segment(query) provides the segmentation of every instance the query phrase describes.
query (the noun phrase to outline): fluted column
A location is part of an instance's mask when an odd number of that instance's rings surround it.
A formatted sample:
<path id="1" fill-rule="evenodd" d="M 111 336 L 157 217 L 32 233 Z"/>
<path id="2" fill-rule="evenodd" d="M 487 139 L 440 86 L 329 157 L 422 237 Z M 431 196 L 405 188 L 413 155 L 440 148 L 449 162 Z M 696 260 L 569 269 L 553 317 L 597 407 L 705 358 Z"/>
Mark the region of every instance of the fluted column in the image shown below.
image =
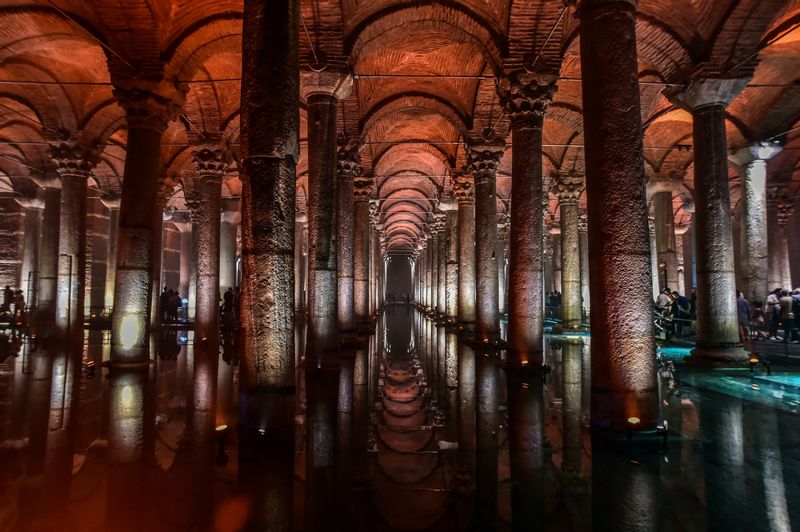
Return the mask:
<path id="1" fill-rule="evenodd" d="M 101 197 L 101 200 L 109 212 L 108 223 L 108 240 L 104 305 L 107 308 L 112 308 L 113 304 L 117 262 L 120 206 L 120 197 L 117 195 L 106 195 Z"/>
<path id="2" fill-rule="evenodd" d="M 579 240 L 580 264 L 582 309 L 587 315 L 590 313 L 589 264 L 588 241 L 588 219 L 586 214 L 583 212 L 579 214 L 578 222 Z"/>
<path id="3" fill-rule="evenodd" d="M 61 181 L 61 204 L 60 208 L 57 287 L 56 300 L 56 323 L 57 333 L 67 344 L 71 353 L 83 351 L 84 294 L 86 259 L 86 203 L 88 180 L 95 161 L 93 154 L 77 144 L 62 143 L 51 147 L 51 155 Z"/>
<path id="4" fill-rule="evenodd" d="M 126 113 L 128 125 L 128 138 L 120 210 L 117 261 L 117 272 L 115 285 L 111 339 L 112 344 L 111 359 L 113 363 L 144 363 L 149 359 L 147 335 L 150 322 L 153 283 L 161 247 L 161 235 L 156 232 L 156 220 L 160 222 L 162 213 L 159 207 L 159 190 L 162 167 L 160 152 L 162 134 L 170 120 L 176 116 L 184 94 L 174 87 L 165 87 L 169 92 L 158 94 L 141 90 L 114 91 Z"/>
<path id="5" fill-rule="evenodd" d="M 337 165 L 336 124 L 338 102 L 349 95 L 352 87 L 352 78 L 348 75 L 332 71 L 317 72 L 302 72 L 303 92 L 308 108 L 308 196 L 309 238 L 308 251 L 309 263 L 307 352 L 315 357 L 317 362 L 333 362 L 330 358 L 339 352 L 338 294 L 337 264 L 338 246 L 337 232 L 338 222 L 337 208 L 338 188 L 336 176 Z"/>
<path id="6" fill-rule="evenodd" d="M 769 283 L 768 239 L 769 235 L 767 197 L 767 161 L 780 152 L 781 148 L 777 143 L 758 142 L 740 150 L 730 158 L 742 168 L 741 192 L 742 196 L 741 227 L 740 237 L 742 272 L 742 289 L 749 300 L 755 302 L 764 302 L 769 290 L 776 288 Z"/>
<path id="7" fill-rule="evenodd" d="M 298 58 L 299 0 L 281 2 L 245 2 L 243 18 L 243 75 L 241 95 L 242 179 L 241 244 L 243 267 L 241 298 L 242 356 L 240 395 L 251 400 L 253 405 L 240 405 L 240 424 L 254 430 L 276 427 L 269 443 L 285 442 L 284 452 L 292 448 L 294 396 L 295 376 L 294 284 L 294 228 L 296 196 L 296 166 L 299 159 L 299 62 Z M 279 512 L 287 509 L 279 496 L 274 504 Z"/>
<path id="8" fill-rule="evenodd" d="M 458 203 L 458 219 L 457 223 L 458 231 L 457 243 L 458 261 L 458 278 L 457 317 L 460 324 L 471 327 L 475 320 L 475 208 L 474 183 L 471 175 L 457 173 L 452 176 L 452 185 L 453 193 Z"/>
<path id="9" fill-rule="evenodd" d="M 578 202 L 583 186 L 583 176 L 573 173 L 554 176 L 553 185 L 553 192 L 559 200 L 561 241 L 561 259 L 562 295 L 561 302 L 562 324 L 564 328 L 576 328 L 581 326 L 581 277 L 579 239 L 579 221 Z"/>
<path id="10" fill-rule="evenodd" d="M 478 340 L 487 341 L 499 337 L 498 276 L 497 272 L 496 247 L 497 238 L 496 171 L 505 149 L 505 143 L 501 138 L 491 142 L 470 144 L 468 152 L 470 170 L 474 177 L 475 189 L 475 235 L 476 279 L 476 314 L 475 331 Z"/>
<path id="11" fill-rule="evenodd" d="M 337 154 L 337 178 L 338 182 L 337 221 L 337 236 L 338 244 L 337 253 L 338 305 L 338 322 L 340 332 L 346 336 L 354 336 L 356 332 L 355 298 L 354 291 L 354 271 L 355 219 L 354 180 L 363 173 L 360 163 L 360 144 L 358 140 L 345 136 L 340 136 Z"/>
<path id="12" fill-rule="evenodd" d="M 519 71 L 501 80 L 498 91 L 503 105 L 511 120 L 512 144 L 512 177 L 509 258 L 509 318 L 508 341 L 510 346 L 509 357 L 511 363 L 542 365 L 543 290 L 542 249 L 544 227 L 542 157 L 542 130 L 545 113 L 556 91 L 557 71 L 539 67 L 536 72 Z M 481 192 L 477 190 L 477 179 L 476 175 L 476 196 L 480 197 Z"/>
<path id="13" fill-rule="evenodd" d="M 195 319 L 195 341 L 206 342 L 216 354 L 218 338 L 220 287 L 219 279 L 220 273 L 220 223 L 222 179 L 226 168 L 226 150 L 216 146 L 203 146 L 195 148 L 193 155 L 199 195 L 196 247 L 197 251 L 197 303 Z"/>
<path id="14" fill-rule="evenodd" d="M 359 328 L 366 328 L 370 322 L 369 301 L 369 258 L 370 240 L 369 229 L 370 225 L 369 212 L 369 200 L 372 193 L 374 182 L 372 178 L 361 175 L 356 177 L 354 181 L 354 199 L 355 203 L 354 214 L 354 292 L 355 314 L 356 323 Z"/>
<path id="15" fill-rule="evenodd" d="M 583 0 L 579 9 L 587 200 L 590 237 L 589 244 L 592 300 L 598 303 L 593 307 L 591 325 L 593 355 L 592 366 L 592 422 L 597 425 L 621 428 L 629 417 L 638 417 L 644 426 L 654 426 L 658 418 L 658 392 L 655 377 L 655 345 L 653 331 L 647 219 L 636 42 L 636 10 L 634 1 Z"/>
<path id="16" fill-rule="evenodd" d="M 685 90 L 672 94 L 673 101 L 692 113 L 693 127 L 695 190 L 696 207 L 695 216 L 697 259 L 697 341 L 689 362 L 702 365 L 746 363 L 749 357 L 740 344 L 738 325 L 728 169 L 725 112 L 727 105 L 746 85 L 748 79 L 721 79 L 707 78 L 694 80 Z M 702 71 L 698 71 L 699 77 L 706 74 Z"/>
<path id="17" fill-rule="evenodd" d="M 229 288 L 236 289 L 237 283 L 237 232 L 238 227 L 241 222 L 240 198 L 231 197 L 221 199 L 222 211 L 220 229 L 219 285 L 220 294 L 224 294 Z"/>

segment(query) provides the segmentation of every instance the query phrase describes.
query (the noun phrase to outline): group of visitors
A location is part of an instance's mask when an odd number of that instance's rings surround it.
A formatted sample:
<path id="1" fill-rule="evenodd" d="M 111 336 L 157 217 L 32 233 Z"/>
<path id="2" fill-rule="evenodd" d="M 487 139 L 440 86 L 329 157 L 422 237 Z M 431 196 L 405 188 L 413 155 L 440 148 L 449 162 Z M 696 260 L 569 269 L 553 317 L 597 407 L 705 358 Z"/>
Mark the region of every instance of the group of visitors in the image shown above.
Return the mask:
<path id="1" fill-rule="evenodd" d="M 25 315 L 25 299 L 22 289 L 13 289 L 7 284 L 3 291 L 3 300 L 0 309 L 0 314 L 4 315 L 12 324 L 23 323 Z"/>
<path id="2" fill-rule="evenodd" d="M 783 288 L 777 288 L 769 293 L 764 303 L 758 302 L 750 303 L 745 297 L 743 292 L 739 291 L 737 299 L 738 319 L 742 338 L 758 338 L 785 342 L 800 343 L 800 333 L 798 329 L 800 322 L 800 287 L 793 291 Z M 783 336 L 779 336 L 778 330 L 783 330 Z"/>
<path id="3" fill-rule="evenodd" d="M 178 320 L 178 316 L 179 310 L 182 306 L 183 301 L 178 291 L 170 289 L 165 285 L 159 299 L 159 308 L 162 323 L 176 323 Z"/>
<path id="4" fill-rule="evenodd" d="M 682 337 L 686 327 L 690 327 L 696 316 L 696 294 L 694 290 L 690 298 L 685 295 L 682 295 L 677 291 L 666 286 L 659 294 L 655 302 L 656 313 L 666 324 L 665 329 L 668 336 L 675 336 Z"/>

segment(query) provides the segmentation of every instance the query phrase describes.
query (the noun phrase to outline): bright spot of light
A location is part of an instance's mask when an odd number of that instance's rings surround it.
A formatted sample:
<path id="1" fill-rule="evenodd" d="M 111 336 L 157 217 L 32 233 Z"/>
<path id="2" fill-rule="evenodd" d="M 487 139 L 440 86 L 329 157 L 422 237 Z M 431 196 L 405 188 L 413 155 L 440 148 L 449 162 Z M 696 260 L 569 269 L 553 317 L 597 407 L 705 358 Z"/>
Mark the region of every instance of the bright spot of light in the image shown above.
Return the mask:
<path id="1" fill-rule="evenodd" d="M 134 346 L 142 335 L 142 327 L 137 316 L 131 315 L 123 317 L 120 329 L 120 344 L 124 349 L 128 349 Z"/>

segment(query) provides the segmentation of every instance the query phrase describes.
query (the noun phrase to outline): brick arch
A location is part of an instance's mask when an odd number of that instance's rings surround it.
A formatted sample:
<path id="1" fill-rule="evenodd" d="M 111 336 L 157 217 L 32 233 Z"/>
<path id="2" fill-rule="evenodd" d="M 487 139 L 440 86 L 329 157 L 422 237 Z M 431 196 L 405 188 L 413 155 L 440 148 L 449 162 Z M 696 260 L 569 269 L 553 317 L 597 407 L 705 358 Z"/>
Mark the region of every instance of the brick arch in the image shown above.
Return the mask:
<path id="1" fill-rule="evenodd" d="M 223 12 L 199 20 L 187 28 L 167 45 L 164 52 L 164 59 L 167 64 L 167 73 L 180 80 L 195 79 L 208 59 L 218 54 L 231 51 L 237 53 L 241 52 L 241 35 L 242 12 Z"/>
<path id="2" fill-rule="evenodd" d="M 364 112 L 360 124 L 360 128 L 365 136 L 370 134 L 377 123 L 390 118 L 397 113 L 412 109 L 424 110 L 441 116 L 448 120 L 455 130 L 460 134 L 465 135 L 472 127 L 471 119 L 464 115 L 449 101 L 436 95 L 419 92 L 401 92 L 374 104 Z"/>

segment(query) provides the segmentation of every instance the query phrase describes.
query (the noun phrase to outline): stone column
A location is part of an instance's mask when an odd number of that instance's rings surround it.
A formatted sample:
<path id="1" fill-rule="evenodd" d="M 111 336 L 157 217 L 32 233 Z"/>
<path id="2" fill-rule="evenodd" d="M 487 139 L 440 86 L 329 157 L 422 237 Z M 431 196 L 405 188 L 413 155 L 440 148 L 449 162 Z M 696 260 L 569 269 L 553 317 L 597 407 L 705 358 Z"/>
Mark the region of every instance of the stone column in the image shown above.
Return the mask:
<path id="1" fill-rule="evenodd" d="M 60 183 L 56 178 L 37 179 L 42 189 L 44 208 L 42 218 L 42 229 L 39 265 L 39 299 L 37 311 L 37 320 L 41 323 L 50 323 L 55 317 L 55 305 L 59 239 L 60 227 L 59 229 L 61 196 Z"/>
<path id="2" fill-rule="evenodd" d="M 784 249 L 786 249 L 786 239 L 784 231 L 785 224 L 779 222 L 781 213 L 791 206 L 786 196 L 787 188 L 784 184 L 767 186 L 767 207 L 766 214 L 768 257 L 768 292 L 777 288 L 790 288 L 789 284 L 784 284 L 784 268 L 787 267 L 788 262 L 784 256 Z"/>
<path id="3" fill-rule="evenodd" d="M 196 147 L 193 154 L 195 171 L 198 179 L 199 198 L 196 246 L 197 252 L 197 302 L 195 320 L 195 343 L 208 341 L 208 345 L 215 353 L 218 340 L 220 289 L 220 224 L 222 179 L 226 168 L 226 149 L 215 146 Z"/>
<path id="4" fill-rule="evenodd" d="M 18 285 L 23 292 L 26 304 L 32 308 L 36 308 L 38 285 L 37 281 L 39 273 L 39 258 L 41 242 L 42 224 L 42 217 L 44 206 L 43 200 L 36 198 L 25 198 L 16 200 L 25 210 L 23 239 L 23 252 L 20 273 L 20 281 Z"/>
<path id="5" fill-rule="evenodd" d="M 457 209 L 449 208 L 446 213 L 446 292 L 445 303 L 447 320 L 453 322 L 457 319 L 458 309 L 458 217 L 459 213 Z"/>
<path id="6" fill-rule="evenodd" d="M 779 144 L 760 142 L 739 150 L 731 159 L 742 168 L 742 183 L 741 187 L 742 201 L 740 242 L 741 250 L 742 280 L 742 289 L 749 300 L 755 302 L 764 302 L 770 289 L 776 288 L 768 282 L 769 263 L 768 258 L 768 218 L 766 185 L 767 177 L 767 161 L 782 150 Z"/>
<path id="7" fill-rule="evenodd" d="M 299 318 L 304 319 L 306 310 L 304 298 L 304 293 L 306 278 L 306 271 L 304 267 L 305 249 L 304 243 L 305 237 L 305 225 L 307 222 L 307 217 L 305 213 L 298 213 L 295 219 L 294 277 L 295 298 L 294 302 L 295 308 L 295 315 Z"/>
<path id="8" fill-rule="evenodd" d="M 634 1 L 585 0 L 579 8 L 587 199 L 590 236 L 589 249 L 592 300 L 600 303 L 593 309 L 591 327 L 593 353 L 592 370 L 592 423 L 621 429 L 629 417 L 638 417 L 644 426 L 653 426 L 658 420 L 658 393 L 655 375 L 655 345 L 653 332 L 646 196 L 645 192 L 636 42 L 636 10 Z"/>
<path id="9" fill-rule="evenodd" d="M 429 252 L 430 290 L 430 313 L 437 313 L 439 290 L 438 292 L 439 254 L 439 233 L 442 227 L 435 212 L 433 218 L 433 222 L 430 229 L 431 235 L 428 248 Z"/>
<path id="10" fill-rule="evenodd" d="M 378 200 L 372 200 L 369 204 L 370 227 L 369 234 L 369 250 L 368 254 L 369 260 L 369 312 L 371 317 L 377 310 L 377 301 L 378 300 L 377 287 L 376 258 L 378 247 L 377 237 L 378 227 L 381 223 L 381 215 Z"/>
<path id="11" fill-rule="evenodd" d="M 369 229 L 370 225 L 369 212 L 369 199 L 372 193 L 374 179 L 362 175 L 355 178 L 354 183 L 354 199 L 355 203 L 354 214 L 354 289 L 355 317 L 357 326 L 363 329 L 368 327 L 370 319 L 369 306 L 369 252 L 370 246 Z"/>
<path id="12" fill-rule="evenodd" d="M 649 255 L 650 261 L 650 268 L 652 291 L 652 296 L 654 301 L 656 300 L 660 292 L 659 286 L 660 269 L 657 254 L 655 219 L 652 217 L 648 217 L 648 227 L 649 231 L 650 251 Z"/>
<path id="13" fill-rule="evenodd" d="M 119 195 L 103 195 L 101 201 L 109 211 L 108 226 L 108 241 L 104 303 L 105 309 L 113 308 L 114 291 L 116 275 L 118 244 L 120 204 L 120 199 Z"/>
<path id="14" fill-rule="evenodd" d="M 543 266 L 544 288 L 545 294 L 549 294 L 554 290 L 553 273 L 553 250 L 552 235 L 548 227 L 545 225 L 545 233 L 542 238 L 543 254 Z M 549 303 L 545 300 L 545 304 Z"/>
<path id="15" fill-rule="evenodd" d="M 188 299 L 190 282 L 190 276 L 193 270 L 192 263 L 192 251 L 193 245 L 192 238 L 191 223 L 185 222 L 176 225 L 181 230 L 180 253 L 180 271 L 179 292 L 182 299 Z M 185 217 L 188 221 L 188 212 Z"/>
<path id="16" fill-rule="evenodd" d="M 551 233 L 552 255 L 553 289 L 558 292 L 562 292 L 562 279 L 561 264 L 562 248 L 560 228 Z"/>
<path id="17" fill-rule="evenodd" d="M 425 275 L 424 279 L 425 301 L 425 307 L 426 311 L 430 310 L 433 299 L 432 292 L 433 268 L 432 261 L 434 238 L 433 230 L 427 235 L 426 245 L 423 251 L 424 255 L 424 267 Z"/>
<path id="18" fill-rule="evenodd" d="M 672 195 L 672 191 L 656 192 L 652 197 L 655 224 L 657 261 L 659 268 L 658 285 L 661 290 L 668 287 L 673 291 L 677 284 L 677 259 Z"/>
<path id="19" fill-rule="evenodd" d="M 501 138 L 485 143 L 471 143 L 468 148 L 468 157 L 475 184 L 475 233 L 476 281 L 476 313 L 475 332 L 478 340 L 487 341 L 495 339 L 499 336 L 498 276 L 497 272 L 496 247 L 497 238 L 496 171 L 505 149 L 505 143 Z"/>
<path id="20" fill-rule="evenodd" d="M 496 254 L 498 263 L 498 285 L 499 311 L 502 316 L 507 314 L 507 281 L 506 260 L 509 237 L 510 223 L 510 216 L 504 213 L 498 214 L 497 229 L 498 233 L 497 248 Z"/>
<path id="21" fill-rule="evenodd" d="M 588 220 L 585 211 L 579 214 L 578 222 L 580 263 L 581 287 L 582 308 L 588 317 L 590 310 L 589 265 L 588 242 Z"/>
<path id="22" fill-rule="evenodd" d="M 230 288 L 236 289 L 237 283 L 236 275 L 237 249 L 237 228 L 241 221 L 240 204 L 239 198 L 230 197 L 221 199 L 222 211 L 220 230 L 219 286 L 220 294 L 224 294 Z"/>
<path id="23" fill-rule="evenodd" d="M 337 235 L 338 219 L 336 205 L 338 199 L 336 172 L 337 167 L 336 124 L 338 102 L 349 95 L 352 87 L 352 77 L 333 71 L 302 72 L 302 90 L 308 109 L 308 208 L 309 227 L 308 324 L 306 350 L 316 358 L 316 362 L 334 362 L 329 358 L 339 353 L 338 297 L 337 260 L 338 248 Z"/>
<path id="24" fill-rule="evenodd" d="M 675 245 L 677 260 L 677 279 L 676 290 L 682 295 L 686 295 L 687 286 L 685 280 L 686 277 L 684 255 L 684 234 L 688 231 L 689 227 L 688 225 L 675 225 L 676 245 Z"/>
<path id="25" fill-rule="evenodd" d="M 445 213 L 435 213 L 435 220 L 437 239 L 437 248 L 435 252 L 437 258 L 436 269 L 436 279 L 434 284 L 436 291 L 436 305 L 435 309 L 438 317 L 444 317 L 446 309 L 446 282 L 447 260 L 447 225 Z"/>
<path id="26" fill-rule="evenodd" d="M 360 164 L 360 144 L 357 139 L 353 139 L 346 136 L 340 136 L 339 141 L 337 161 L 338 198 L 337 205 L 337 238 L 338 242 L 337 255 L 338 270 L 337 274 L 338 284 L 338 322 L 340 332 L 346 336 L 355 336 L 356 332 L 355 300 L 354 295 L 354 267 L 355 221 L 354 180 L 362 174 L 363 170 Z"/>
<path id="27" fill-rule="evenodd" d="M 562 308 L 562 327 L 567 328 L 580 328 L 582 315 L 581 292 L 581 276 L 579 242 L 579 221 L 578 202 L 583 186 L 583 176 L 571 173 L 554 176 L 553 185 L 553 192 L 559 200 L 560 216 L 561 246 Z"/>
<path id="28" fill-rule="evenodd" d="M 86 265 L 86 236 L 87 188 L 91 170 L 95 162 L 93 154 L 77 144 L 62 143 L 51 147 L 51 156 L 61 180 L 61 205 L 60 209 L 56 307 L 56 328 L 58 337 L 67 343 L 70 353 L 81 352 L 83 347 L 84 304 L 85 269 Z"/>
<path id="29" fill-rule="evenodd" d="M 683 91 L 672 94 L 673 101 L 692 113 L 693 127 L 696 216 L 697 279 L 697 342 L 689 361 L 701 365 L 746 363 L 749 357 L 739 342 L 730 201 L 725 120 L 725 107 L 746 85 L 747 79 L 709 79 L 696 79 Z"/>
<path id="30" fill-rule="evenodd" d="M 459 323 L 466 326 L 471 326 L 475 321 L 475 208 L 474 183 L 471 175 L 457 173 L 452 176 L 452 189 L 458 203 L 458 245 L 458 285 L 457 318 Z"/>
<path id="31" fill-rule="evenodd" d="M 502 104 L 511 120 L 512 144 L 512 179 L 509 254 L 509 322 L 508 335 L 510 363 L 542 365 L 543 288 L 542 247 L 544 230 L 542 156 L 542 129 L 545 113 L 556 91 L 557 72 L 541 68 L 534 73 L 519 71 L 501 80 L 498 90 Z"/>
<path id="32" fill-rule="evenodd" d="M 162 213 L 159 204 L 160 178 L 163 174 L 160 154 L 162 134 L 170 120 L 176 116 L 184 95 L 177 87 L 163 87 L 169 93 L 159 94 L 142 90 L 116 90 L 115 94 L 126 112 L 128 127 L 128 139 L 120 209 L 116 276 L 111 337 L 111 363 L 146 363 L 148 359 L 148 331 L 151 317 L 152 285 L 158 263 L 156 255 L 160 253 L 161 235 L 155 231 L 156 219 L 160 222 Z"/>
<path id="33" fill-rule="evenodd" d="M 296 194 L 296 166 L 299 159 L 299 63 L 298 56 L 299 0 L 281 2 L 245 2 L 243 18 L 243 75 L 241 95 L 242 131 L 242 160 L 241 164 L 242 196 L 241 221 L 243 270 L 241 295 L 242 359 L 239 395 L 252 401 L 252 407 L 241 406 L 240 424 L 253 431 L 275 427 L 270 444 L 281 443 L 282 454 L 292 448 L 295 377 L 294 286 L 294 229 Z M 279 509 L 284 510 L 280 496 L 276 504 Z"/>
<path id="34" fill-rule="evenodd" d="M 788 197 L 784 196 L 783 200 L 777 205 L 777 241 L 776 252 L 780 266 L 781 277 L 778 285 L 787 289 L 791 289 L 791 283 L 792 279 L 788 245 L 789 239 L 787 232 L 787 226 L 792 215 L 793 209 L 792 199 Z"/>

